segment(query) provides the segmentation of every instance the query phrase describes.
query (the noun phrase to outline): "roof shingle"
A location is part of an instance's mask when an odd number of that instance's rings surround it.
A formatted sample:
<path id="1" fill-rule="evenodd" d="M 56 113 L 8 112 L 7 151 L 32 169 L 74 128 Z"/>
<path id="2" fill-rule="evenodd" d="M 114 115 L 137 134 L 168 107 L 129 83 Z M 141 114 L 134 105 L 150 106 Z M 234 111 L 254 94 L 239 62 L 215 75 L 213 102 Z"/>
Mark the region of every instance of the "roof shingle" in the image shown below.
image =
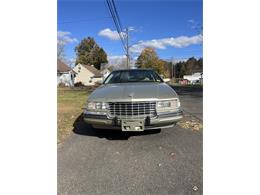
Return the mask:
<path id="1" fill-rule="evenodd" d="M 63 62 L 61 60 L 57 59 L 57 72 L 68 72 L 72 70 L 70 67 Z"/>

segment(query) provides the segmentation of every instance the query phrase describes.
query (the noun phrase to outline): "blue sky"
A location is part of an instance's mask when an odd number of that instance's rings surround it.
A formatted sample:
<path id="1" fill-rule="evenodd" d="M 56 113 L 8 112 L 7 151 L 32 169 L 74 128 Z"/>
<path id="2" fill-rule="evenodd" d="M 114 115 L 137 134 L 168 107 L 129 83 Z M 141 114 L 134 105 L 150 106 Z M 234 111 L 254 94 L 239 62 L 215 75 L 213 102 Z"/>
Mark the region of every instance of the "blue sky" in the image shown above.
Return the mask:
<path id="1" fill-rule="evenodd" d="M 146 46 L 154 46 L 160 58 L 164 59 L 177 58 L 187 58 L 193 56 L 198 57 L 202 57 L 202 37 L 200 29 L 203 23 L 202 18 L 202 0 L 173 0 L 153 1 L 145 0 L 141 1 L 133 0 L 115 0 L 116 5 L 118 10 L 123 27 L 133 27 L 134 30 L 130 32 L 130 44 L 135 44 L 131 50 L 132 57 L 138 56 L 142 48 Z M 58 37 L 67 39 L 66 46 L 66 54 L 69 59 L 75 57 L 74 48 L 83 38 L 89 36 L 94 37 L 96 41 L 106 52 L 110 56 L 120 56 L 124 55 L 121 43 L 115 31 L 115 27 L 107 7 L 105 0 L 90 1 L 90 0 L 80 1 L 58 0 Z"/>

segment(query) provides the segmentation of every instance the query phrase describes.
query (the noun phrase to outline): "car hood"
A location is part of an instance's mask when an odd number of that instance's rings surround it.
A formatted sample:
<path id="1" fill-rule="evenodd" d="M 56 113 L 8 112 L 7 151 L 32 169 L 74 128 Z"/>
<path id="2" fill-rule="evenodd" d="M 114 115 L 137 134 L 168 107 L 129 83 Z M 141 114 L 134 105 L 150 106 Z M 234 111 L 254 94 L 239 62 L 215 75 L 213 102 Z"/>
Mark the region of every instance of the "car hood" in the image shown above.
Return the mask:
<path id="1" fill-rule="evenodd" d="M 165 83 L 120 83 L 118 84 L 109 84 L 103 85 L 98 88 L 94 91 L 91 94 L 88 99 L 88 101 L 103 102 L 114 102 L 135 101 L 144 101 L 148 100 L 150 101 L 154 100 L 167 99 L 173 98 L 177 96 L 176 92 L 168 85 Z"/>

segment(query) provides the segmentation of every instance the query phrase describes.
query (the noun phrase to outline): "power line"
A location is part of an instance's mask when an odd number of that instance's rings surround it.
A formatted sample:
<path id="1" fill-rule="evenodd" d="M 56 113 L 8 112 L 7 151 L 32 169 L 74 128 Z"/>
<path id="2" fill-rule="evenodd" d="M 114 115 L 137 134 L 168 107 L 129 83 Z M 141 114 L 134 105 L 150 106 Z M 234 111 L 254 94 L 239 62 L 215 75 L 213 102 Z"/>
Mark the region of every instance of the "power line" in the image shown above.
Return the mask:
<path id="1" fill-rule="evenodd" d="M 117 10 L 114 0 L 106 0 L 109 10 L 115 25 L 117 31 L 123 46 L 123 48 L 125 52 L 127 59 L 127 68 L 129 68 L 130 61 L 129 48 L 129 29 L 127 28 L 125 28 L 125 33 L 122 33 L 123 31 L 122 23 L 121 22 L 118 11 Z"/>
<path id="2" fill-rule="evenodd" d="M 127 49 L 126 53 L 127 61 L 127 70 L 129 67 L 129 32 L 127 27 L 126 29 L 126 37 L 127 35 L 126 39 L 127 37 L 126 41 L 126 45 Z"/>
<path id="3" fill-rule="evenodd" d="M 123 39 L 122 34 L 123 30 L 122 29 L 122 25 L 120 20 L 119 15 L 115 6 L 115 4 L 113 0 L 106 0 L 108 7 L 109 11 L 111 15 L 117 31 L 123 46 L 124 51 L 127 52 L 127 47 L 125 41 L 125 36 Z"/>
<path id="4" fill-rule="evenodd" d="M 123 31 L 122 27 L 122 23 L 121 23 L 119 15 L 117 9 L 115 5 L 114 0 L 112 0 L 112 2 L 116 16 L 118 20 L 118 22 L 121 32 Z"/>
<path id="5" fill-rule="evenodd" d="M 111 3 L 111 1 L 107 0 L 107 5 L 108 3 L 109 10 L 112 16 L 115 26 L 121 41 L 124 49 L 126 52 L 126 46 L 125 41 L 122 36 L 122 26 L 120 20 L 117 16 L 119 15 L 115 13 L 116 7 L 115 9 L 115 4 Z"/>

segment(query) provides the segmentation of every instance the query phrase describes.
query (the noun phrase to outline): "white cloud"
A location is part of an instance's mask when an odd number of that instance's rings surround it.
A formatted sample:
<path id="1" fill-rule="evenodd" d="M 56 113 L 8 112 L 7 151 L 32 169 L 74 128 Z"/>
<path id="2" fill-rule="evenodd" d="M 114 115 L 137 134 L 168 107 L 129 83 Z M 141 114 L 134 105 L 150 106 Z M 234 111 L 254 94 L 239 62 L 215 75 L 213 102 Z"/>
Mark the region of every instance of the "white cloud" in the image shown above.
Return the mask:
<path id="1" fill-rule="evenodd" d="M 126 68 L 127 61 L 126 60 L 126 55 L 116 55 L 112 56 L 108 56 L 108 65 L 107 63 L 106 67 L 112 67 L 114 69 L 122 69 Z M 135 64 L 136 60 L 135 59 L 131 59 L 130 62 L 130 67 L 135 67 Z"/>
<path id="2" fill-rule="evenodd" d="M 118 65 L 125 64 L 126 60 L 126 56 L 124 55 L 116 55 L 114 56 L 108 56 L 108 64 L 111 65 Z"/>
<path id="3" fill-rule="evenodd" d="M 108 38 L 111 40 L 120 40 L 120 37 L 118 33 L 116 32 L 118 31 L 113 31 L 109 28 L 105 28 L 107 29 L 104 29 L 100 31 L 99 31 L 98 35 L 101 36 Z M 123 32 L 121 32 L 121 34 L 123 37 L 127 35 Z"/>
<path id="4" fill-rule="evenodd" d="M 195 21 L 196 20 L 191 19 L 189 20 L 188 21 L 189 25 L 192 30 L 196 30 L 196 31 L 201 33 L 202 31 L 202 25 Z"/>
<path id="5" fill-rule="evenodd" d="M 70 32 L 62 31 L 58 31 L 57 34 L 57 41 L 59 45 L 65 45 L 71 43 L 77 42 L 79 41 L 75 38 L 71 37 L 71 33 Z"/>
<path id="6" fill-rule="evenodd" d="M 111 56 L 108 56 L 108 59 L 122 59 L 126 58 L 126 55 L 115 55 Z"/>
<path id="7" fill-rule="evenodd" d="M 203 37 L 200 33 L 199 35 L 191 36 L 193 37 L 182 36 L 174 38 L 172 37 L 170 38 L 156 39 L 145 41 L 140 41 L 136 44 L 133 45 L 130 49 L 131 52 L 135 53 L 139 53 L 146 47 L 152 47 L 158 49 L 166 49 L 167 47 L 168 46 L 177 48 L 181 48 L 186 47 L 190 45 L 198 44 L 202 43 L 203 39 Z"/>

